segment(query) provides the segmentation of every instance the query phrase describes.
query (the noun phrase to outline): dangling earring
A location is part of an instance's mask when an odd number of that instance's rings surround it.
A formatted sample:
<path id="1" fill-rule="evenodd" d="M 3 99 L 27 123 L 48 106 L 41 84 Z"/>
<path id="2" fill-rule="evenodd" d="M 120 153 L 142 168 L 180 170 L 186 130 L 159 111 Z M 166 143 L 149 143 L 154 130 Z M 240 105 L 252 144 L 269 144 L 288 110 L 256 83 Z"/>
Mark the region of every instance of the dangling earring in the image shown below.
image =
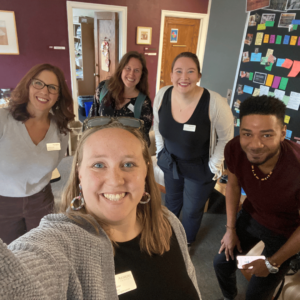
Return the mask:
<path id="1" fill-rule="evenodd" d="M 80 188 L 79 194 L 80 195 L 74 198 L 73 199 L 70 204 L 71 209 L 75 211 L 77 211 L 81 209 L 85 204 L 84 197 L 83 199 L 82 192 L 82 188 L 80 184 L 79 185 L 79 190 Z M 80 201 L 80 205 L 77 207 L 74 206 L 74 205 L 77 200 Z"/>
<path id="2" fill-rule="evenodd" d="M 151 199 L 150 194 L 148 192 L 144 192 L 143 197 L 146 196 L 147 198 L 147 200 L 145 201 L 141 201 L 138 203 L 143 204 L 147 204 Z"/>

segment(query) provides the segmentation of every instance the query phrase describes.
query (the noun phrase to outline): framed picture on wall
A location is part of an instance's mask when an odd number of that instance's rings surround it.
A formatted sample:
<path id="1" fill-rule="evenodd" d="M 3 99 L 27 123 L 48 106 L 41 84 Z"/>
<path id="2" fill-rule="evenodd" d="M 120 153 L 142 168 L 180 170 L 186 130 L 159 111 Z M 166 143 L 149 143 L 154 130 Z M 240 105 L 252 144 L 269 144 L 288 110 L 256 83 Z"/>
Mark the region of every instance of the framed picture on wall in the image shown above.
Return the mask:
<path id="1" fill-rule="evenodd" d="M 4 11 L 0 10 L 0 54 L 5 55 L 19 55 L 19 50 L 17 32 L 16 28 L 15 15 L 13 11 Z"/>
<path id="2" fill-rule="evenodd" d="M 152 39 L 152 27 L 142 27 L 138 26 L 137 29 L 137 36 L 136 43 L 138 44 L 142 44 L 151 45 Z"/>

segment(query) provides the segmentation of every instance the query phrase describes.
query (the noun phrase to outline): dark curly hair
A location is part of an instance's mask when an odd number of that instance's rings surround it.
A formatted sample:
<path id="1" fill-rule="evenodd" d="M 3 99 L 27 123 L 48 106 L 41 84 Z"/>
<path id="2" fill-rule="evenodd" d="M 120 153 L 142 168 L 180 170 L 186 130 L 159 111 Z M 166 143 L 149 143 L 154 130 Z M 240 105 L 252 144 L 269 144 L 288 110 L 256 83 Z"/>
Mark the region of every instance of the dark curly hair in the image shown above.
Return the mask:
<path id="1" fill-rule="evenodd" d="M 284 125 L 285 110 L 286 108 L 285 104 L 283 102 L 276 98 L 263 95 L 264 96 L 251 97 L 247 98 L 244 102 L 241 103 L 240 108 L 240 118 L 241 122 L 244 116 L 255 114 L 260 115 L 275 115 L 280 122 Z"/>
<path id="2" fill-rule="evenodd" d="M 58 100 L 52 107 L 54 118 L 60 132 L 65 134 L 71 130 L 67 126 L 70 121 L 74 120 L 73 107 L 73 100 L 66 83 L 63 72 L 59 68 L 49 64 L 39 64 L 30 69 L 28 73 L 24 76 L 13 91 L 11 97 L 8 108 L 11 114 L 15 120 L 23 122 L 23 123 L 34 116 L 31 116 L 27 109 L 27 105 L 29 101 L 29 87 L 33 78 L 34 78 L 40 73 L 45 70 L 53 72 L 56 76 L 58 80 L 60 89 Z"/>

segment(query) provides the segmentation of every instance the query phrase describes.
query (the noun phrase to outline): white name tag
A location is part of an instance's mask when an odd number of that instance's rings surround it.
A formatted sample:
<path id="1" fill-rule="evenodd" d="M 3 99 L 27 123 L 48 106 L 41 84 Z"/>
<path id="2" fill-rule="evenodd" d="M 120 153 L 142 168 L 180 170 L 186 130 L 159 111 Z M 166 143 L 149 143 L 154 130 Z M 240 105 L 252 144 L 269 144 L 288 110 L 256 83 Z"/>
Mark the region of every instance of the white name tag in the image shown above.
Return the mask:
<path id="1" fill-rule="evenodd" d="M 59 143 L 48 143 L 46 144 L 47 148 L 47 151 L 54 151 L 61 150 L 61 144 Z"/>
<path id="2" fill-rule="evenodd" d="M 184 124 L 183 129 L 185 131 L 195 132 L 196 130 L 196 125 L 194 125 Z"/>
<path id="3" fill-rule="evenodd" d="M 117 294 L 120 295 L 125 293 L 136 289 L 137 287 L 131 271 L 129 271 L 115 275 L 115 280 L 116 284 Z"/>
<path id="4" fill-rule="evenodd" d="M 131 102 L 128 106 L 128 109 L 132 111 L 133 113 L 134 111 L 134 105 L 131 104 Z"/>

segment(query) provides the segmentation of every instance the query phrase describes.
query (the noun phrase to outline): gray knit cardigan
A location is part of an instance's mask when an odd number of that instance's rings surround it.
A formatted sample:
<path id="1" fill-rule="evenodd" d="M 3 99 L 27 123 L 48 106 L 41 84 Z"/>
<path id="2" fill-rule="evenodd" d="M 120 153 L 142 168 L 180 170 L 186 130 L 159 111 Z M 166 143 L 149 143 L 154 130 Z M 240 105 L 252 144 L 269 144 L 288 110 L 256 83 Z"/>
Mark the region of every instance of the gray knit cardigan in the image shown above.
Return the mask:
<path id="1" fill-rule="evenodd" d="M 96 234 L 94 228 L 86 223 L 81 226 L 69 219 L 64 214 L 52 214 L 43 218 L 38 228 L 32 230 L 12 243 L 8 246 L 0 241 L 0 299 L 8 300 L 12 299 L 33 300 L 55 299 L 90 300 L 111 300 L 118 299 L 115 284 L 115 273 L 113 251 L 112 245 L 108 237 L 100 227 L 100 235 Z M 190 258 L 187 248 L 187 243 L 184 230 L 178 219 L 170 212 L 168 218 L 179 243 L 188 273 L 201 299 L 195 274 L 195 270 Z"/>

